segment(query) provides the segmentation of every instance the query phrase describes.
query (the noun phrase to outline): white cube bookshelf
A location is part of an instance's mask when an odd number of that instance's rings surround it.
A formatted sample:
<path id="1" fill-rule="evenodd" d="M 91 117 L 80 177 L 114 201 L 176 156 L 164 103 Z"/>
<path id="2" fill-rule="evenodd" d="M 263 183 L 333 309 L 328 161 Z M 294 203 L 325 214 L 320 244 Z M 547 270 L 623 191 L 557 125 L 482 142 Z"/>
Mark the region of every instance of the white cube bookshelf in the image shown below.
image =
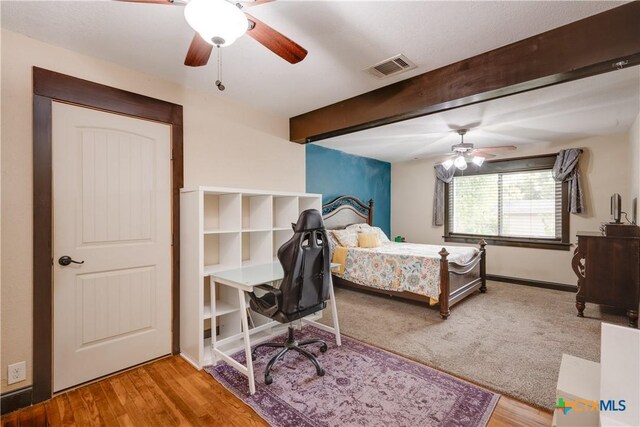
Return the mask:
<path id="1" fill-rule="evenodd" d="M 298 203 L 298 197 L 290 196 L 273 197 L 273 227 L 276 229 L 282 229 L 291 230 L 291 224 L 295 222 L 299 214 Z"/>
<path id="2" fill-rule="evenodd" d="M 273 253 L 272 242 L 273 233 L 271 229 L 267 231 L 260 231 L 242 232 L 242 265 L 244 266 L 268 263 L 272 261 L 272 251 Z"/>
<path id="3" fill-rule="evenodd" d="M 241 227 L 241 222 L 240 211 L 241 207 L 240 202 L 241 198 L 241 194 L 228 194 L 211 192 L 203 194 L 203 225 L 206 232 L 212 233 L 221 232 L 240 231 Z"/>
<path id="4" fill-rule="evenodd" d="M 277 261 L 277 249 L 294 235 L 290 224 L 295 222 L 301 212 L 307 209 L 322 209 L 322 198 L 320 194 L 275 192 L 215 187 L 194 187 L 181 190 L 181 220 L 180 339 L 182 357 L 198 368 L 214 363 L 210 353 L 212 340 L 219 340 L 241 333 L 241 314 L 238 307 L 237 293 L 210 281 L 208 276 L 216 272 L 252 265 Z M 270 319 L 251 312 L 251 318 L 255 326 L 265 325 Z M 215 301 L 210 295 L 216 295 Z"/>
<path id="5" fill-rule="evenodd" d="M 209 234 L 205 233 L 203 236 L 203 257 L 204 269 L 207 274 L 211 274 L 217 271 L 227 270 L 237 266 L 241 258 L 241 232 L 222 232 L 220 233 Z"/>
<path id="6" fill-rule="evenodd" d="M 272 195 L 262 195 L 242 194 L 242 231 L 263 231 L 272 229 L 272 218 L 273 216 Z"/>

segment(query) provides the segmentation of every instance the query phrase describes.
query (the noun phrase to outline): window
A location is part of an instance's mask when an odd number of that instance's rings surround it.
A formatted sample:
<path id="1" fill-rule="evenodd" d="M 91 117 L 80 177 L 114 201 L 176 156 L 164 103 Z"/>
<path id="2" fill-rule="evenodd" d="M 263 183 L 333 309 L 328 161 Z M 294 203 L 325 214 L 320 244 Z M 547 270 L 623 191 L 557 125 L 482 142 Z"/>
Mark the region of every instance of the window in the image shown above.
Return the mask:
<path id="1" fill-rule="evenodd" d="M 479 238 L 483 238 L 491 244 L 536 247 L 551 249 L 569 249 L 568 240 L 568 218 L 563 209 L 564 186 L 553 179 L 551 171 L 556 155 L 531 158 L 487 162 L 480 168 L 468 168 L 465 172 L 457 171 L 451 183 L 447 187 L 447 196 L 445 241 L 451 241 L 476 243 Z"/>

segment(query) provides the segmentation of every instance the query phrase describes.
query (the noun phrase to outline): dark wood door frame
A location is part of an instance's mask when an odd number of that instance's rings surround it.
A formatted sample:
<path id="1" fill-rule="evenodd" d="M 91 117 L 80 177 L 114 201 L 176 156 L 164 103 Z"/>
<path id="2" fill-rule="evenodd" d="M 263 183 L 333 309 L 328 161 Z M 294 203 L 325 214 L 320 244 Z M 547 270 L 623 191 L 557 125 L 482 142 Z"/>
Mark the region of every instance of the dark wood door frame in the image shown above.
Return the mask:
<path id="1" fill-rule="evenodd" d="M 179 192 L 183 185 L 183 107 L 179 105 L 39 68 L 33 66 L 33 195 L 34 199 L 33 222 L 33 372 L 32 403 L 38 403 L 52 397 L 53 327 L 53 251 L 53 234 L 52 211 L 53 204 L 52 171 L 52 101 L 58 101 L 118 114 L 164 123 L 171 125 L 172 193 L 172 354 L 179 354 L 180 260 L 180 203 Z"/>
<path id="2" fill-rule="evenodd" d="M 299 143 L 307 143 L 448 110 L 522 92 L 612 71 L 619 67 L 629 67 L 640 63 L 640 1 L 635 1 L 537 35 L 342 101 L 290 118 L 290 140 Z"/>

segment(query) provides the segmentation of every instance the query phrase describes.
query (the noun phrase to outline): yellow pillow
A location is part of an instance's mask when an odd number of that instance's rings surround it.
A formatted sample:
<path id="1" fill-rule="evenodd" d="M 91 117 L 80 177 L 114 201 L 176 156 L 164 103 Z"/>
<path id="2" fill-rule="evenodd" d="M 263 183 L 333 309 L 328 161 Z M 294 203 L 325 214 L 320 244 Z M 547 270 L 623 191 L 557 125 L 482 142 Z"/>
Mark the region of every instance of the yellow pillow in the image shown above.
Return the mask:
<path id="1" fill-rule="evenodd" d="M 358 246 L 364 248 L 373 248 L 381 246 L 381 243 L 378 234 L 374 232 L 365 233 L 367 232 L 358 233 Z"/>

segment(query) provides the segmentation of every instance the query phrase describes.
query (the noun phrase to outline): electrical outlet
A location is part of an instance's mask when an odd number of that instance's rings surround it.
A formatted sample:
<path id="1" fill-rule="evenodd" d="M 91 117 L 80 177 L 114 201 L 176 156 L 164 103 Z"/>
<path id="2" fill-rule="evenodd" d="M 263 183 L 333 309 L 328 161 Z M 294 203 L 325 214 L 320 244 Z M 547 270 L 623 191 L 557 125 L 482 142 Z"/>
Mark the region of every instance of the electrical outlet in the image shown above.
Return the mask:
<path id="1" fill-rule="evenodd" d="M 18 382 L 26 380 L 26 365 L 25 361 L 22 361 L 8 366 L 8 384 L 12 384 Z"/>

